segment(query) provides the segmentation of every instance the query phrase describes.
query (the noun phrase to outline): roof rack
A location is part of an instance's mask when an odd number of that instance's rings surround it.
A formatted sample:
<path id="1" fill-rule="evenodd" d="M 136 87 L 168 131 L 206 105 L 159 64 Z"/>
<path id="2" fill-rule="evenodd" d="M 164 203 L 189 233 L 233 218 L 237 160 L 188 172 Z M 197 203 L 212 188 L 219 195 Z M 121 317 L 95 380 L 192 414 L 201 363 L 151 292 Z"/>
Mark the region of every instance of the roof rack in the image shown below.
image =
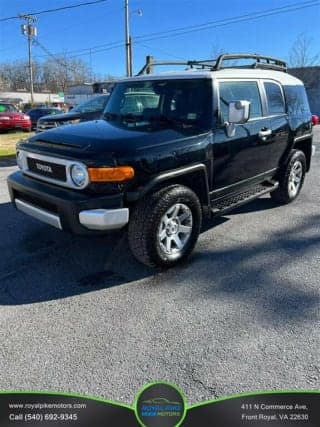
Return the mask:
<path id="1" fill-rule="evenodd" d="M 215 66 L 215 70 L 219 70 L 223 68 L 236 68 L 236 66 L 223 67 L 223 62 L 227 60 L 250 59 L 256 60 L 255 62 L 249 65 L 241 66 L 239 67 L 244 68 L 256 68 L 269 69 L 286 72 L 287 70 L 287 66 L 286 62 L 280 59 L 273 57 L 256 54 L 243 54 L 222 54 L 217 58 Z"/>
<path id="2" fill-rule="evenodd" d="M 255 54 L 248 54 L 221 54 L 217 59 L 201 60 L 170 61 L 158 61 L 154 60 L 153 56 L 146 56 L 146 63 L 137 75 L 150 74 L 153 72 L 153 67 L 161 65 L 185 65 L 191 69 L 214 71 L 216 71 L 227 68 L 243 68 L 266 69 L 287 72 L 287 63 L 277 58 Z M 234 65 L 224 66 L 224 61 L 234 61 L 241 59 L 253 59 L 256 61 L 251 64 L 245 65 Z"/>

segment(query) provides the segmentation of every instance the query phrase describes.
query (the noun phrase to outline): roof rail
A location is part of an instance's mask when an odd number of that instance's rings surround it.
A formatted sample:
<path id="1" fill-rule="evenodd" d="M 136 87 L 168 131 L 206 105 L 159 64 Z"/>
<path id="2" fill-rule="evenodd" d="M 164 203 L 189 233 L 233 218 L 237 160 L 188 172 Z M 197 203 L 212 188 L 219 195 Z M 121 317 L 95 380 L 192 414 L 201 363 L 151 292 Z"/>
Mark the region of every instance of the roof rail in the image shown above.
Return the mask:
<path id="1" fill-rule="evenodd" d="M 185 65 L 191 69 L 205 70 L 212 71 L 217 71 L 226 68 L 254 68 L 276 70 L 286 72 L 287 70 L 287 63 L 277 58 L 255 54 L 225 54 L 220 55 L 217 59 L 199 60 L 171 61 L 158 61 L 154 60 L 153 56 L 147 56 L 145 65 L 143 67 L 137 74 L 137 76 L 145 74 L 152 74 L 154 66 L 165 65 Z M 235 65 L 223 66 L 223 61 L 234 61 L 240 59 L 253 59 L 256 61 L 251 64 L 245 65 Z"/>

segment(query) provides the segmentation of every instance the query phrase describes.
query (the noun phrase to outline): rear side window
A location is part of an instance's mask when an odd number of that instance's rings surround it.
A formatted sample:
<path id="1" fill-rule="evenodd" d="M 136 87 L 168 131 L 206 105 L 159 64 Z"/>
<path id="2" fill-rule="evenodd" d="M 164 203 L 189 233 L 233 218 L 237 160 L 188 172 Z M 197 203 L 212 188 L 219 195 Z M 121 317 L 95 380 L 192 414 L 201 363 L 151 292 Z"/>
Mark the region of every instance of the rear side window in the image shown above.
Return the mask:
<path id="1" fill-rule="evenodd" d="M 262 116 L 262 112 L 261 101 L 259 90 L 257 82 L 252 81 L 235 81 L 231 82 L 220 82 L 219 86 L 220 106 L 220 110 L 223 122 L 228 120 L 228 106 L 231 101 L 246 100 L 250 102 L 250 119 L 260 117 Z"/>
<path id="2" fill-rule="evenodd" d="M 265 82 L 264 84 L 266 95 L 268 108 L 268 112 L 270 115 L 279 114 L 285 113 L 285 105 L 282 93 L 279 85 L 269 82 Z"/>
<path id="3" fill-rule="evenodd" d="M 284 91 L 288 107 L 288 112 L 290 116 L 299 117 L 311 117 L 311 114 L 308 101 L 307 95 L 304 86 L 300 85 L 284 86 Z"/>

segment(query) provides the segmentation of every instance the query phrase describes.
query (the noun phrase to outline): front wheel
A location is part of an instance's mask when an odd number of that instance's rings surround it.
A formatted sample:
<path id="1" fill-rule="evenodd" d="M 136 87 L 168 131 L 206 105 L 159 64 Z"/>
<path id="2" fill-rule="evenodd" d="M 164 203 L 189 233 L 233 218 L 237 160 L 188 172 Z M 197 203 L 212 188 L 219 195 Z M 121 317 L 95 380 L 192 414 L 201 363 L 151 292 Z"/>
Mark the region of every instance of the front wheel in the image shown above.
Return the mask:
<path id="1" fill-rule="evenodd" d="M 170 267 L 188 256 L 192 251 L 197 241 L 200 232 L 202 215 L 200 202 L 195 193 L 190 189 L 181 185 L 173 185 L 164 188 L 148 196 L 139 202 L 135 207 L 132 214 L 129 225 L 128 237 L 130 249 L 135 257 L 141 262 L 150 266 L 163 266 Z"/>
<path id="2" fill-rule="evenodd" d="M 304 181 L 306 170 L 306 160 L 305 156 L 303 152 L 299 150 L 293 150 L 288 162 L 285 168 L 280 172 L 279 185 L 278 189 L 270 193 L 272 198 L 272 199 L 281 204 L 286 204 L 291 202 L 296 199 L 302 187 Z"/>

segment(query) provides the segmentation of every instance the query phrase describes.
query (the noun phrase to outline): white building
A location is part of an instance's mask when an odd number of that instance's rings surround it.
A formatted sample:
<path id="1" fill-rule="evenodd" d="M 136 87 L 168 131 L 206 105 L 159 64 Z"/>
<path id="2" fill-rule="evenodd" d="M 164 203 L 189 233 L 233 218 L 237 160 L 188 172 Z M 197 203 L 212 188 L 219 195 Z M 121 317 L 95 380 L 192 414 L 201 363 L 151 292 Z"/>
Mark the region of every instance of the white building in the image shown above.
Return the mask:
<path id="1" fill-rule="evenodd" d="M 21 105 L 24 104 L 31 103 L 31 97 L 30 92 L 24 91 L 10 92 L 6 92 L 0 91 L 0 101 L 13 103 Z M 46 92 L 47 93 L 34 93 L 34 103 L 37 104 L 60 104 L 64 103 L 64 98 L 58 94 Z"/>
<path id="2" fill-rule="evenodd" d="M 65 96 L 65 102 L 69 105 L 75 106 L 82 102 L 99 95 L 109 93 L 111 88 L 114 84 L 114 81 L 106 81 L 108 82 L 86 83 L 69 86 L 66 91 Z"/>

